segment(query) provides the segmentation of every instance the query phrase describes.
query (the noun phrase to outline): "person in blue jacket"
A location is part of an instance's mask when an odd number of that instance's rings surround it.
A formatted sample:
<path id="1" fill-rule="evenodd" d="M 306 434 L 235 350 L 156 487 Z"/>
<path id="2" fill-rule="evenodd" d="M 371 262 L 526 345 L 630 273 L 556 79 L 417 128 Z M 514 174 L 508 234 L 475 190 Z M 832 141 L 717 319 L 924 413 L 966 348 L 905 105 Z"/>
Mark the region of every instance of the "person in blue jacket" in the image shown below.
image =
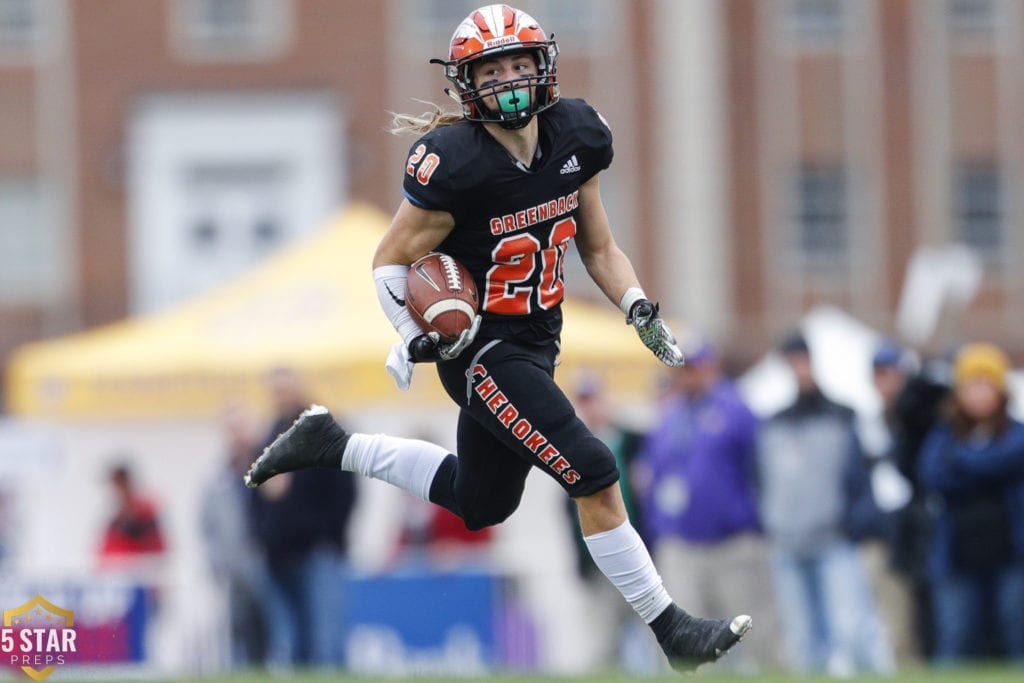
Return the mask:
<path id="1" fill-rule="evenodd" d="M 929 496 L 929 508 L 937 511 L 928 562 L 933 588 L 937 660 L 945 662 L 1002 655 L 1024 662 L 1024 424 L 1009 416 L 1007 387 L 1008 359 L 1004 352 L 991 344 L 968 344 L 958 352 L 954 365 L 954 389 L 944 419 L 932 430 L 924 444 L 919 465 L 920 483 Z"/>

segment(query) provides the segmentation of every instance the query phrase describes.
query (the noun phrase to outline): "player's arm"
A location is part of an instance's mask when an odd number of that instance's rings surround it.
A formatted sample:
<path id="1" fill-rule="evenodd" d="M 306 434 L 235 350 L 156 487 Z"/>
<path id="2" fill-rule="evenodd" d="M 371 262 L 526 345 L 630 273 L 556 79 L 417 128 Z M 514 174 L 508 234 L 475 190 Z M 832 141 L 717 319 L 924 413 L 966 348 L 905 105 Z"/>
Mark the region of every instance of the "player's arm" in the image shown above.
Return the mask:
<path id="1" fill-rule="evenodd" d="M 410 264 L 434 249 L 444 240 L 454 227 L 454 220 L 450 213 L 421 209 L 404 198 L 387 231 L 378 246 L 373 259 L 373 273 L 379 302 L 391 322 L 401 337 L 412 362 L 446 360 L 455 357 L 472 342 L 479 327 L 480 318 L 454 342 L 449 344 L 440 343 L 438 335 L 426 335 L 411 317 L 407 309 L 405 299 L 405 284 Z"/>
<path id="2" fill-rule="evenodd" d="M 640 289 L 640 284 L 630 260 L 618 246 L 614 239 L 600 193 L 599 175 L 595 175 L 579 188 L 579 209 L 577 215 L 577 233 L 575 241 L 583 262 L 590 276 L 606 296 L 617 306 L 625 293 L 631 288 Z"/>
<path id="3" fill-rule="evenodd" d="M 642 289 L 631 262 L 615 241 L 600 193 L 599 174 L 580 186 L 576 244 L 588 273 L 605 295 L 624 312 L 627 322 L 635 327 L 643 343 L 665 364 L 674 367 L 682 366 L 684 360 L 674 337 L 658 312 L 658 305 L 647 298 Z"/>
<path id="4" fill-rule="evenodd" d="M 449 212 L 422 210 L 404 198 L 373 257 L 373 273 L 379 301 L 386 314 L 407 346 L 423 333 L 408 312 L 405 302 L 405 283 L 410 264 L 437 247 L 454 227 L 454 220 Z"/>
<path id="5" fill-rule="evenodd" d="M 407 199 L 403 199 L 388 230 L 379 244 L 373 259 L 373 268 L 395 265 L 407 266 L 434 249 L 444 240 L 454 227 L 454 219 L 449 212 L 427 210 L 417 207 Z"/>

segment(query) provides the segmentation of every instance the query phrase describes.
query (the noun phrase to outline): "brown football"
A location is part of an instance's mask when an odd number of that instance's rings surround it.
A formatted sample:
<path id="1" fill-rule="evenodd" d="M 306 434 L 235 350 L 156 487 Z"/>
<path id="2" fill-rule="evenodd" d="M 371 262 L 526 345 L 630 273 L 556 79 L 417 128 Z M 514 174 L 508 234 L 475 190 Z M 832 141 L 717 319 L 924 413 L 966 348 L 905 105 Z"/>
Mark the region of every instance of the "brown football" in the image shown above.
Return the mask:
<path id="1" fill-rule="evenodd" d="M 424 332 L 437 331 L 442 341 L 451 342 L 456 340 L 463 331 L 470 327 L 477 313 L 479 302 L 477 290 L 470 272 L 460 263 L 450 256 L 432 251 L 411 264 L 406 283 L 406 305 L 411 315 Z"/>

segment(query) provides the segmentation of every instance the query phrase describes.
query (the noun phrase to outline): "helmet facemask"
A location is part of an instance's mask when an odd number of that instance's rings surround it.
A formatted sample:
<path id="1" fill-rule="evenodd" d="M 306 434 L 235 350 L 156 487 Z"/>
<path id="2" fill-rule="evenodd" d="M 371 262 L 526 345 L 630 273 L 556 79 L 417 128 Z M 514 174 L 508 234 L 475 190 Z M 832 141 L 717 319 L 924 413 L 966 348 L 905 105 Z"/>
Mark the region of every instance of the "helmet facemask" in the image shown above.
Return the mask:
<path id="1" fill-rule="evenodd" d="M 448 60 L 432 59 L 431 63 L 442 64 L 446 78 L 456 87 L 445 91 L 461 104 L 464 116 L 468 121 L 494 122 L 509 130 L 526 126 L 534 115 L 555 104 L 560 96 L 556 76 L 557 44 L 546 36 L 535 20 L 527 14 L 504 5 L 494 5 L 476 10 L 460 24 L 452 38 Z M 482 60 L 522 53 L 531 54 L 538 73 L 500 82 L 488 80 L 476 85 L 472 77 L 473 65 Z M 491 97 L 497 99 L 497 106 L 492 108 L 484 100 Z"/>
<path id="2" fill-rule="evenodd" d="M 517 129 L 526 126 L 535 114 L 551 106 L 554 102 L 551 96 L 551 87 L 557 88 L 557 84 L 550 74 L 546 50 L 541 49 L 511 51 L 506 54 L 527 53 L 532 57 L 537 70 L 537 74 L 530 74 L 507 81 L 486 80 L 474 87 L 472 78 L 473 64 L 491 56 L 487 55 L 471 61 L 460 68 L 459 84 L 464 108 L 468 120 L 497 122 L 506 129 Z M 497 108 L 489 107 L 486 100 L 493 95 Z"/>

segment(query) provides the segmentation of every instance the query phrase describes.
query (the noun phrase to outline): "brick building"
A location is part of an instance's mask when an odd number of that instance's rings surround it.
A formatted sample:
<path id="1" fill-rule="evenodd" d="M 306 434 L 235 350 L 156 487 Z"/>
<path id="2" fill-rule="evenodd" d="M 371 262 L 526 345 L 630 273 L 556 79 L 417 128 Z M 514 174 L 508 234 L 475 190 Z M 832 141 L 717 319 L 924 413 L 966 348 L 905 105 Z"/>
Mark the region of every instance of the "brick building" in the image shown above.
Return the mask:
<path id="1" fill-rule="evenodd" d="M 966 330 L 1024 352 L 1024 275 L 1018 212 L 1024 140 L 1018 130 L 1024 103 L 1024 10 L 1014 0 L 534 0 L 520 3 L 559 39 L 562 95 L 586 97 L 612 122 L 617 157 L 602 186 L 617 236 L 666 310 L 716 334 L 740 360 L 757 355 L 814 303 L 834 303 L 888 333 L 895 333 L 907 264 L 918 247 L 964 242 L 984 266 L 980 292 L 966 313 L 941 316 L 932 345 L 954 340 Z M 399 200 L 400 174 L 409 141 L 387 136 L 388 111 L 416 110 L 415 98 L 443 102 L 441 73 L 426 60 L 443 54 L 454 25 L 478 3 L 453 0 L 0 0 L 0 363 L 15 345 L 166 307 L 223 281 L 316 226 L 340 203 L 362 199 L 390 213 Z M 577 272 L 569 276 L 571 292 L 596 295 Z"/>

